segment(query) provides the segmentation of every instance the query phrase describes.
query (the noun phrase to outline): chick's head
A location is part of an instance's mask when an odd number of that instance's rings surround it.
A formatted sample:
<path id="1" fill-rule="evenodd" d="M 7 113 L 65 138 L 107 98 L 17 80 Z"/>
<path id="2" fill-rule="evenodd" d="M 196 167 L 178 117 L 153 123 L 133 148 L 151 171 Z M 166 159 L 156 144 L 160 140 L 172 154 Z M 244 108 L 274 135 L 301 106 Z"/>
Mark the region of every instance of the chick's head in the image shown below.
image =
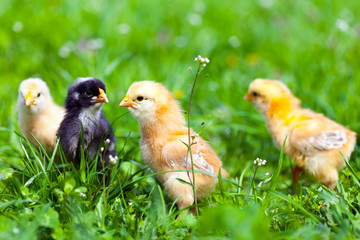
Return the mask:
<path id="1" fill-rule="evenodd" d="M 248 92 L 245 96 L 244 99 L 254 104 L 258 111 L 263 114 L 266 114 L 268 110 L 272 107 L 277 106 L 276 108 L 277 110 L 279 106 L 284 107 L 288 107 L 294 105 L 299 106 L 300 102 L 291 92 L 286 85 L 279 81 L 274 80 L 260 79 L 256 79 L 250 84 Z"/>
<path id="2" fill-rule="evenodd" d="M 19 89 L 18 98 L 18 102 L 17 102 L 19 110 L 34 113 L 38 113 L 43 111 L 46 107 L 48 103 L 52 101 L 49 89 L 46 83 L 39 78 L 30 78 L 21 82 Z"/>
<path id="3" fill-rule="evenodd" d="M 120 106 L 123 107 L 127 107 L 133 116 L 137 119 L 140 124 L 145 124 L 153 120 L 165 120 L 178 121 L 182 122 L 184 117 L 180 114 L 181 110 L 178 104 L 170 92 L 160 83 L 155 82 L 151 81 L 140 81 L 132 84 L 129 89 L 127 93 L 125 98 L 121 101 Z"/>
<path id="4" fill-rule="evenodd" d="M 87 78 L 78 78 L 75 83 L 71 85 L 68 91 L 68 96 L 66 102 L 66 108 L 70 109 L 73 108 L 95 108 L 100 109 L 103 103 L 109 102 L 106 93 L 106 89 L 105 85 L 101 80 L 89 77 Z"/>

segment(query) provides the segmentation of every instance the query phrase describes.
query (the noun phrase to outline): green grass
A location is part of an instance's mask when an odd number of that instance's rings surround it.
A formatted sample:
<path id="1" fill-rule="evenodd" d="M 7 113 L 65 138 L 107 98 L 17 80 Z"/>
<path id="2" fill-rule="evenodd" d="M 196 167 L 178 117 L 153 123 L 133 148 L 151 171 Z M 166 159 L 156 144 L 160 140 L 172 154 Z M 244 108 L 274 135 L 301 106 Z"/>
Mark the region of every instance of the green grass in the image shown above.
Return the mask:
<path id="1" fill-rule="evenodd" d="M 288 1 L 270 0 L 248 1 L 218 1 L 214 0 L 154 1 L 137 0 L 131 1 L 46 1 L 42 0 L 32 1 L 0 0 L 0 96 L 2 100 L 0 109 L 0 239 L 106 239 L 121 238 L 126 239 L 175 238 L 196 239 L 310 239 L 360 239 L 359 209 L 360 175 L 359 147 L 355 149 L 346 169 L 342 170 L 336 190 L 330 191 L 306 174 L 301 180 L 301 186 L 293 186 L 290 167 L 294 164 L 276 149 L 261 117 L 252 105 L 242 100 L 249 84 L 256 77 L 282 80 L 303 101 L 303 105 L 326 115 L 356 132 L 360 131 L 359 91 L 360 85 L 360 2 L 354 0 L 332 1 Z M 198 130 L 199 134 L 210 143 L 223 161 L 231 182 L 224 180 L 214 193 L 200 204 L 200 218 L 188 214 L 180 220 L 174 219 L 179 211 L 141 159 L 138 143 L 140 135 L 136 120 L 118 105 L 132 82 L 149 79 L 161 82 L 176 94 L 184 110 L 188 104 L 192 77 L 187 68 L 196 67 L 193 60 L 199 54 L 211 60 L 205 71 L 210 77 L 198 79 L 192 104 L 192 128 L 204 123 Z M 79 76 L 94 76 L 106 82 L 110 103 L 104 106 L 105 115 L 113 124 L 118 141 L 119 162 L 114 168 L 110 186 L 99 184 L 98 173 L 90 167 L 76 171 L 63 159 L 55 165 L 55 155 L 47 156 L 18 135 L 16 104 L 18 86 L 23 79 L 30 77 L 41 77 L 48 83 L 55 101 L 62 104 L 71 83 Z M 267 164 L 257 170 L 254 191 L 250 185 L 254 174 L 253 161 L 258 157 L 267 160 Z"/>

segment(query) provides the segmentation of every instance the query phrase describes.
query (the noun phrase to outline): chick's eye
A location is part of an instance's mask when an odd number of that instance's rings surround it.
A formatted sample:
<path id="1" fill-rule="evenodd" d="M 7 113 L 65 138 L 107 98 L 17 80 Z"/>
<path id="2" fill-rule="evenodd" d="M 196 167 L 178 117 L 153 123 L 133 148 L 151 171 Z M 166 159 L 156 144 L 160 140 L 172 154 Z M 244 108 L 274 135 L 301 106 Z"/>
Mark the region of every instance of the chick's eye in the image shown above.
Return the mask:
<path id="1" fill-rule="evenodd" d="M 85 95 L 88 96 L 92 96 L 92 92 L 90 90 L 86 90 L 88 91 L 85 91 Z"/>
<path id="2" fill-rule="evenodd" d="M 41 95 L 41 93 L 38 93 L 37 97 L 40 97 Z"/>
<path id="3" fill-rule="evenodd" d="M 260 95 L 256 92 L 254 92 L 251 94 L 255 97 L 259 96 Z"/>
<path id="4" fill-rule="evenodd" d="M 139 96 L 137 98 L 138 101 L 142 101 L 144 98 L 145 97 Z"/>

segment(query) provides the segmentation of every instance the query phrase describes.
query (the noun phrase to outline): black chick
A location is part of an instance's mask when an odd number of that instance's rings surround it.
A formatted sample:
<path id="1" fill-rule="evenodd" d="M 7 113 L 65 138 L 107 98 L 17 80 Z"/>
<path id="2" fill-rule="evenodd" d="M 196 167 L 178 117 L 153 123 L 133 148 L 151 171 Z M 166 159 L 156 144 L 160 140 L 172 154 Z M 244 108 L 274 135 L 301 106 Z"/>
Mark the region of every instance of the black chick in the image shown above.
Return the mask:
<path id="1" fill-rule="evenodd" d="M 106 88 L 104 83 L 98 79 L 89 77 L 87 78 L 78 78 L 69 88 L 65 104 L 66 114 L 60 125 L 58 132 L 62 148 L 68 161 L 74 162 L 76 166 L 80 166 L 81 152 L 81 146 L 83 146 L 86 159 L 92 159 L 95 155 L 97 151 L 101 148 L 104 161 L 104 167 L 108 166 L 110 158 L 116 158 L 116 140 L 113 129 L 103 114 L 102 107 L 103 103 L 108 102 L 106 94 Z M 102 169 L 103 165 L 100 158 L 97 163 L 98 170 Z M 105 145 L 105 151 L 103 147 L 101 147 Z"/>

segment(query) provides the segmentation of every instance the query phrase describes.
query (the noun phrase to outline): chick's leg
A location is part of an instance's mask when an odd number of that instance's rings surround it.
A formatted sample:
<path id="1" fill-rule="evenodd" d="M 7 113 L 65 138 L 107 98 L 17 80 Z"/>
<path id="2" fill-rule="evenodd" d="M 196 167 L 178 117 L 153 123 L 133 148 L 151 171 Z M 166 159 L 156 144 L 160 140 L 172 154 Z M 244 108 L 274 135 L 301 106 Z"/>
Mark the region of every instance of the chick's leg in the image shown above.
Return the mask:
<path id="1" fill-rule="evenodd" d="M 303 168 L 300 167 L 296 165 L 292 168 L 293 180 L 293 182 L 296 186 L 298 184 L 299 178 L 299 174 L 302 173 L 303 173 Z"/>

